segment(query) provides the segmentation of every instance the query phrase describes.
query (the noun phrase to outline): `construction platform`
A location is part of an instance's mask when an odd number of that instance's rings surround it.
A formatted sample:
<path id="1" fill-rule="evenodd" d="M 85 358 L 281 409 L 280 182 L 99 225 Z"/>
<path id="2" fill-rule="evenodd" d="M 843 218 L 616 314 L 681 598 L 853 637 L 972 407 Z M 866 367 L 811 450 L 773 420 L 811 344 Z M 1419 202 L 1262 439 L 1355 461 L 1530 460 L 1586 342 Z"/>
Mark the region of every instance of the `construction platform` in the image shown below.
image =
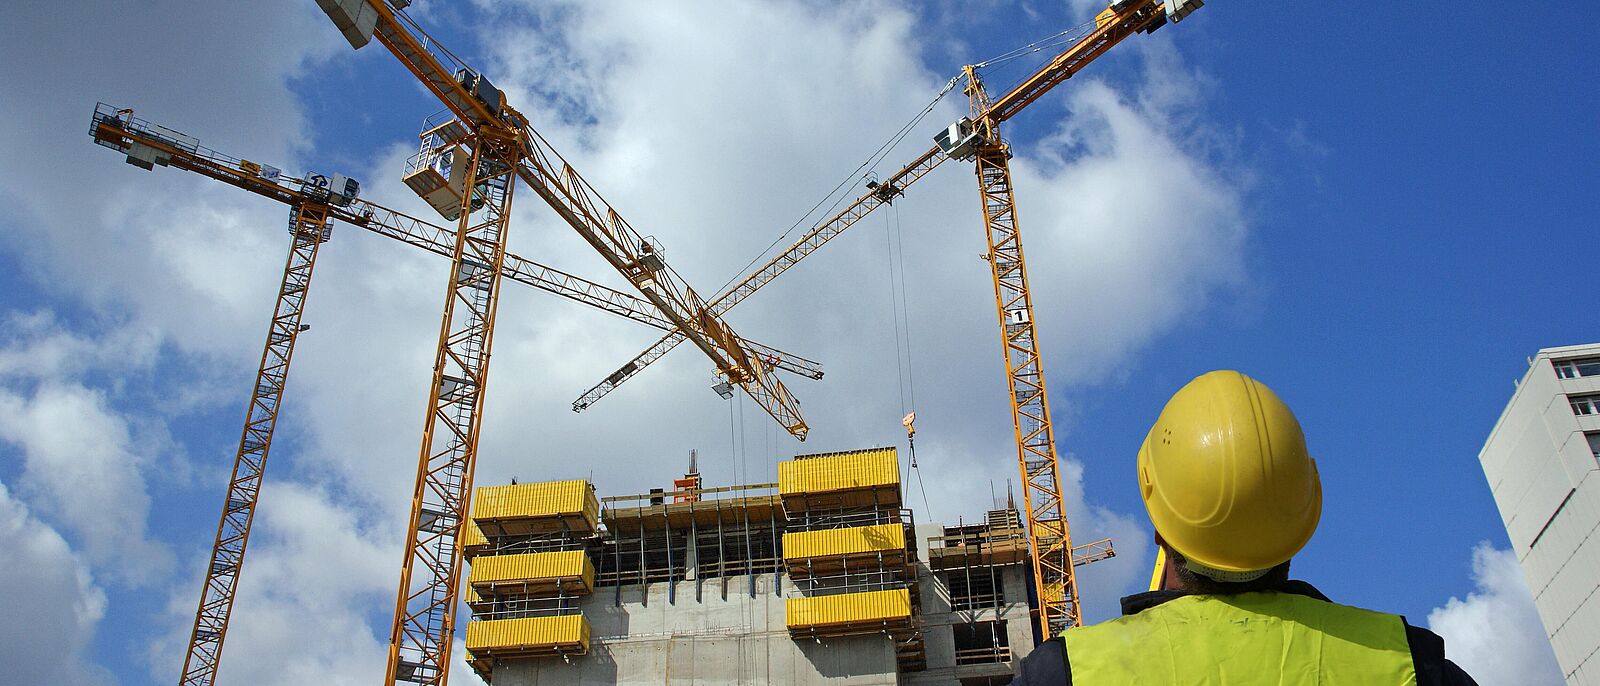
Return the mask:
<path id="1" fill-rule="evenodd" d="M 600 498 L 591 484 L 580 480 L 484 487 L 476 490 L 472 520 L 460 542 L 471 566 L 464 595 L 474 615 L 467 626 L 467 662 L 492 685 L 651 683 L 682 680 L 710 684 L 786 683 L 799 684 L 1001 684 L 1009 682 L 1013 664 L 1035 644 L 1026 540 L 1014 507 L 987 512 L 977 524 L 919 524 L 902 502 L 899 459 L 893 447 L 804 456 L 778 464 L 778 483 L 702 488 L 697 472 L 673 482 L 675 490 Z"/>

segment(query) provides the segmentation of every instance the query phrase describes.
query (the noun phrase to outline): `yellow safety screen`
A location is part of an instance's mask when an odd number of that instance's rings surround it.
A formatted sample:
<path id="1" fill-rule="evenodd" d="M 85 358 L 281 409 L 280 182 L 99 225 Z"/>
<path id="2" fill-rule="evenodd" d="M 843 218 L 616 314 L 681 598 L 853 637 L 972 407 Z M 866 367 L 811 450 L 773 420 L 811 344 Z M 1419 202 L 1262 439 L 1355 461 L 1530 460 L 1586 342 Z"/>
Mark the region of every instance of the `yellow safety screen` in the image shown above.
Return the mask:
<path id="1" fill-rule="evenodd" d="M 789 629 L 803 629 L 871 623 L 907 621 L 911 615 L 910 597 L 907 589 L 887 590 L 801 598 L 786 599 L 786 621 Z"/>
<path id="2" fill-rule="evenodd" d="M 461 547 L 469 556 L 475 554 L 488 545 L 487 539 L 475 522 L 467 521 L 463 527 L 460 542 Z"/>
<path id="3" fill-rule="evenodd" d="M 896 449 L 891 447 L 848 452 L 793 460 L 779 463 L 779 492 L 783 496 L 899 485 Z"/>
<path id="4" fill-rule="evenodd" d="M 482 487 L 477 490 L 473 518 L 479 522 L 552 518 L 564 518 L 576 520 L 574 524 L 586 524 L 591 531 L 598 519 L 599 503 L 587 481 L 583 480 L 562 481 Z"/>
<path id="5" fill-rule="evenodd" d="M 587 592 L 594 588 L 595 569 L 589 557 L 581 550 L 553 552 L 507 555 L 479 556 L 472 561 L 469 582 L 473 587 L 523 583 L 547 585 L 553 589 L 559 579 L 568 592 Z"/>
<path id="6" fill-rule="evenodd" d="M 580 614 L 559 616 L 490 620 L 470 622 L 467 627 L 466 648 L 478 657 L 487 657 L 499 654 L 548 654 L 585 652 L 589 646 L 590 630 L 586 619 Z"/>
<path id="7" fill-rule="evenodd" d="M 883 551 L 903 550 L 905 546 L 904 525 L 895 523 L 881 525 L 825 530 L 785 533 L 782 542 L 785 559 L 797 559 L 835 557 Z"/>

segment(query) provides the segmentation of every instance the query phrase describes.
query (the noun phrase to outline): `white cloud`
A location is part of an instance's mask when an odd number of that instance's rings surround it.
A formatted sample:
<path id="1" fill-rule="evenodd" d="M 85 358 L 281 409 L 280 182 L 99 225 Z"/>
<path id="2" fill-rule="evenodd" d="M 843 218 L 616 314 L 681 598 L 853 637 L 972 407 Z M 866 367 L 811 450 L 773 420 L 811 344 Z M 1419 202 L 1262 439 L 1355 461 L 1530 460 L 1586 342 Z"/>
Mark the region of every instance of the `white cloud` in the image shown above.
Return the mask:
<path id="1" fill-rule="evenodd" d="M 4 607 L 7 620 L 0 623 L 0 663 L 5 666 L 7 682 L 21 686 L 49 686 L 67 684 L 90 686 L 115 683 L 106 669 L 91 662 L 84 653 L 106 608 L 106 595 L 93 581 L 89 571 L 55 530 L 32 516 L 24 504 L 12 497 L 6 486 L 0 482 L 0 549 L 7 551 L 0 559 L 0 607 Z"/>
<path id="2" fill-rule="evenodd" d="M 1163 123 L 1174 115 L 1174 106 L 1151 106 L 1171 96 L 1131 99 L 1099 81 L 1079 82 L 1068 98 L 1066 115 L 1056 133 L 1044 141 L 1038 154 L 1017 165 L 1017 192 L 1029 201 L 1019 212 L 1030 239 L 1030 263 L 1040 275 L 1036 298 L 1043 341 L 1066 353 L 1049 359 L 1056 377 L 1071 382 L 1098 382 L 1117 378 L 1116 370 L 1160 333 L 1206 309 L 1210 299 L 1243 283 L 1243 252 L 1247 234 L 1240 181 L 1211 162 L 1188 151 Z M 1168 90 L 1168 80 L 1143 84 L 1144 93 Z"/>
<path id="3" fill-rule="evenodd" d="M 1473 549 L 1472 577 L 1477 589 L 1464 600 L 1452 597 L 1444 606 L 1434 609 L 1428 616 L 1428 627 L 1445 639 L 1447 656 L 1484 686 L 1560 685 L 1564 682 L 1552 648 L 1515 555 L 1511 550 L 1498 550 L 1485 540 Z"/>
<path id="4" fill-rule="evenodd" d="M 341 503 L 335 494 L 306 484 L 273 480 L 263 485 L 261 503 L 252 531 L 247 564 L 241 575 L 218 675 L 218 682 L 280 685 L 313 683 L 335 685 L 370 683 L 383 669 L 388 632 L 371 621 L 392 601 L 395 565 L 400 544 L 389 531 L 375 530 L 356 509 Z M 163 681 L 178 673 L 193 620 L 199 576 L 190 576 L 170 590 L 166 632 L 150 646 L 151 677 Z M 199 559 L 184 567 L 196 573 L 205 566 Z"/>
<path id="5" fill-rule="evenodd" d="M 236 190 L 166 167 L 147 173 L 119 163 L 116 153 L 92 144 L 86 130 L 96 100 L 134 107 L 141 117 L 200 136 L 204 144 L 290 165 L 308 141 L 300 109 L 287 81 L 342 43 L 312 4 L 288 10 L 261 5 L 157 0 L 136 4 L 21 3 L 8 7 L 0 33 L 0 78 L 11 83 L 39 83 L 49 96 L 0 100 L 0 120 L 7 123 L 0 154 L 31 163 L 0 169 L 0 194 L 9 208 L 0 244 L 17 255 L 27 274 L 60 296 L 80 298 L 83 305 L 157 327 L 166 340 L 181 349 L 249 358 L 250 341 L 263 331 L 253 305 L 272 291 L 286 245 L 281 232 L 255 231 L 259 226 L 284 227 L 284 208 L 250 200 Z"/>
<path id="6" fill-rule="evenodd" d="M 22 455 L 21 492 L 44 514 L 81 538 L 85 555 L 110 578 L 138 585 L 154 580 L 169 571 L 172 556 L 165 546 L 147 536 L 146 523 L 150 500 L 142 470 L 152 456 L 148 451 L 162 446 L 160 440 L 136 441 L 147 437 L 113 406 L 105 391 L 82 383 L 82 375 L 113 365 L 120 374 L 139 373 L 155 359 L 153 342 L 146 332 L 123 328 L 113 329 L 98 338 L 84 338 L 60 328 L 47 314 L 9 315 L 10 331 L 0 346 L 0 440 L 18 447 Z"/>
<path id="7" fill-rule="evenodd" d="M 143 368 L 151 364 L 157 352 L 158 338 L 153 330 L 118 327 L 104 332 L 97 338 L 84 337 L 67 330 L 47 311 L 5 313 L 0 333 L 0 379 L 36 380 L 67 377 L 78 377 L 91 370 L 113 364 L 125 368 Z"/>

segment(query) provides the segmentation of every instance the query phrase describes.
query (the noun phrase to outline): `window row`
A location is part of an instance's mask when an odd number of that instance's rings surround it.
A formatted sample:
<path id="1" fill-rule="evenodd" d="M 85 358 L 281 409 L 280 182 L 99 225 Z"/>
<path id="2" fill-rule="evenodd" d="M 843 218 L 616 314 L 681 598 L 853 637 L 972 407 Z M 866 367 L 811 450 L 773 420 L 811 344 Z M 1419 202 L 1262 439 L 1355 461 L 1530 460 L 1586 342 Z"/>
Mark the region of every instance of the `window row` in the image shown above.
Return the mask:
<path id="1" fill-rule="evenodd" d="M 1600 377 L 1600 357 L 1592 357 L 1588 358 L 1578 358 L 1562 360 L 1553 360 L 1552 363 L 1559 378 L 1568 379 L 1587 377 Z"/>
<path id="2" fill-rule="evenodd" d="M 1568 396 L 1570 406 L 1574 414 L 1579 416 L 1600 415 L 1600 394 L 1590 394 L 1586 395 L 1576 395 Z"/>

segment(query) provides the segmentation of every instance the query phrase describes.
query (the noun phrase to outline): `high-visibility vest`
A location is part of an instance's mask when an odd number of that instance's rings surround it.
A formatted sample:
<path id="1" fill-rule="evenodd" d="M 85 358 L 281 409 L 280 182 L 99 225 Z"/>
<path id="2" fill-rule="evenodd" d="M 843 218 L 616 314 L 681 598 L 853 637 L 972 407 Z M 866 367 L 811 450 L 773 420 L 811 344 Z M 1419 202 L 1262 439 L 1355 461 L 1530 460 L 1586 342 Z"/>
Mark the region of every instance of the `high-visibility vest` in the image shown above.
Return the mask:
<path id="1" fill-rule="evenodd" d="M 1073 686 L 1124 685 L 1214 684 L 1226 686 L 1291 685 L 1412 685 L 1417 682 L 1404 621 L 1400 616 L 1374 612 L 1289 593 L 1257 592 L 1232 595 L 1186 595 L 1111 621 L 1062 632 Z"/>

